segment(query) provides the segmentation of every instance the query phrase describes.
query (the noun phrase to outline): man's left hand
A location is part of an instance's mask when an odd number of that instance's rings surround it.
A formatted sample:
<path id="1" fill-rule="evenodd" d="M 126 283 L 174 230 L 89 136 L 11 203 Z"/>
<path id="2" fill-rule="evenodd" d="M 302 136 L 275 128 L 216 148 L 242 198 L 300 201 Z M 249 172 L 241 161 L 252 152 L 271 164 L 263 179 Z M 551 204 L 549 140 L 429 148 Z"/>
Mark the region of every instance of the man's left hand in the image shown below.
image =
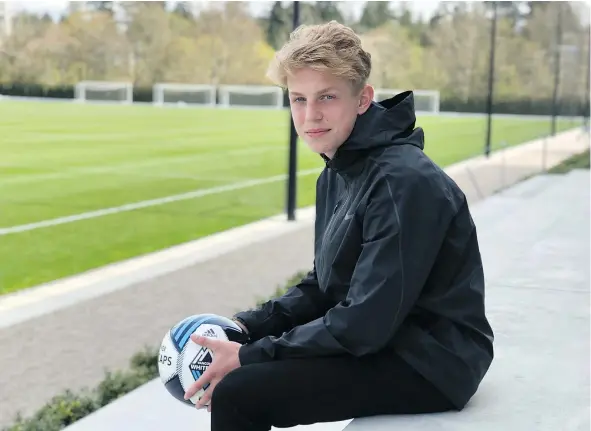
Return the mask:
<path id="1" fill-rule="evenodd" d="M 216 385 L 229 373 L 240 366 L 239 356 L 238 354 L 241 344 L 236 342 L 216 339 L 192 334 L 190 338 L 194 342 L 211 350 L 213 354 L 213 359 L 210 365 L 197 381 L 190 386 L 185 393 L 185 399 L 188 399 L 197 393 L 204 386 L 208 383 L 211 383 L 204 394 L 196 405 L 197 408 L 201 408 L 209 403 L 207 411 L 211 411 L 211 397 Z"/>

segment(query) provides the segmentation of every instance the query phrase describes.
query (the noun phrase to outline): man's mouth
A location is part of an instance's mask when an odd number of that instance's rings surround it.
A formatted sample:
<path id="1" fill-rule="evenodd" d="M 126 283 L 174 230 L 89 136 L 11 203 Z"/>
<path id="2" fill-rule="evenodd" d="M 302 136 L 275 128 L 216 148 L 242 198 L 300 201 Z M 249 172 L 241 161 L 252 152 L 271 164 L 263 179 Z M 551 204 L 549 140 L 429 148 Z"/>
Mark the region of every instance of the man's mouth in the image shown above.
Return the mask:
<path id="1" fill-rule="evenodd" d="M 312 137 L 318 137 L 323 135 L 329 132 L 332 129 L 311 129 L 307 131 L 306 130 L 306 134 Z"/>

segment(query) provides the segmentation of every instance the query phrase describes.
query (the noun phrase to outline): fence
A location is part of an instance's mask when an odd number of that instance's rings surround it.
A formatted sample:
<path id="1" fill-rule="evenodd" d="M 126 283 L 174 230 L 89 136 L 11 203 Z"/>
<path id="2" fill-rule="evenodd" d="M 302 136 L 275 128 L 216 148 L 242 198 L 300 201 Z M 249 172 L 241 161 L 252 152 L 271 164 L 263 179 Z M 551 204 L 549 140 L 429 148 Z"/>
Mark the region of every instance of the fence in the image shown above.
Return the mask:
<path id="1" fill-rule="evenodd" d="M 274 2 L 257 17 L 252 16 L 251 3 L 239 2 L 222 3 L 196 11 L 181 2 L 172 10 L 163 2 L 81 2 L 76 8 L 65 12 L 63 20 L 50 24 L 45 20 L 15 15 L 11 35 L 3 39 L 0 49 L 0 94 L 24 96 L 74 98 L 76 83 L 82 81 L 120 81 L 133 83 L 132 101 L 152 103 L 154 83 L 177 83 L 215 85 L 265 85 L 264 71 L 274 51 L 281 46 L 294 26 L 338 20 L 354 27 L 372 56 L 373 66 L 370 81 L 376 88 L 433 89 L 439 92 L 439 111 L 483 114 L 478 154 L 495 152 L 513 134 L 503 129 L 499 114 L 544 115 L 535 136 L 524 134 L 525 139 L 553 135 L 564 128 L 564 117 L 571 117 L 571 128 L 589 123 L 589 6 L 582 2 L 444 2 L 430 15 L 423 18 L 413 12 L 405 2 L 367 2 L 354 14 L 347 4 L 292 2 Z M 289 168 L 291 181 L 295 182 L 295 135 L 286 126 L 284 143 L 291 142 Z M 288 213 L 295 204 L 295 185 L 289 183 Z"/>

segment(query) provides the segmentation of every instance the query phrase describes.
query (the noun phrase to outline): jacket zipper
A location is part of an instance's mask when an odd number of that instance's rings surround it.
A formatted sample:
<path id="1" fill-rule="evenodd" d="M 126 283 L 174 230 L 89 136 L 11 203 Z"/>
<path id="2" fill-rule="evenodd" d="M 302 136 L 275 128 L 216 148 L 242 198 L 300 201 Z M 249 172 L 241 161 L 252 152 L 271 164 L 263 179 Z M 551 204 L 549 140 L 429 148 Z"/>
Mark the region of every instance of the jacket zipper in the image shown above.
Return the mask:
<path id="1" fill-rule="evenodd" d="M 336 224 L 336 221 L 341 219 L 341 215 L 343 208 L 346 213 L 348 205 L 350 199 L 349 186 L 347 185 L 345 189 L 345 196 L 340 205 L 333 214 L 325 230 L 324 234 L 322 238 L 321 247 L 321 256 L 320 260 L 323 268 L 323 274 L 325 271 L 326 254 L 325 247 L 326 241 L 330 239 L 333 229 Z"/>

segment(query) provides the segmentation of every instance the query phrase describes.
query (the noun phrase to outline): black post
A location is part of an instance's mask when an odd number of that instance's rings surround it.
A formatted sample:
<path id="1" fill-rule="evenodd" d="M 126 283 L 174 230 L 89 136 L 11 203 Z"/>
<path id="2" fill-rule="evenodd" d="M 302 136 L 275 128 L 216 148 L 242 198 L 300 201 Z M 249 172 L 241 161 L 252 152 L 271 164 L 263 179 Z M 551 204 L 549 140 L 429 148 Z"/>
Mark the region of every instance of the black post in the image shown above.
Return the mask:
<path id="1" fill-rule="evenodd" d="M 590 94 L 591 90 L 590 85 L 591 63 L 591 35 L 589 35 L 587 47 L 588 52 L 587 53 L 587 63 L 586 84 L 585 99 L 584 114 L 583 112 L 584 117 L 583 121 L 586 128 L 590 127 L 589 126 L 590 106 Z"/>
<path id="2" fill-rule="evenodd" d="M 553 137 L 556 133 L 556 121 L 558 113 L 558 92 L 560 81 L 561 46 L 562 42 L 562 4 L 559 2 L 555 3 L 558 8 L 556 28 L 556 32 L 554 66 L 554 84 L 552 102 L 552 112 L 551 135 Z"/>
<path id="3" fill-rule="evenodd" d="M 297 134 L 291 113 L 290 111 L 290 128 L 289 151 L 288 183 L 287 198 L 287 217 L 289 221 L 294 221 L 295 217 L 297 194 Z M 293 1 L 293 29 L 295 30 L 299 25 L 299 1 Z"/>
<path id="4" fill-rule="evenodd" d="M 487 113 L 487 127 L 485 147 L 485 154 L 487 157 L 490 155 L 491 147 L 492 119 L 493 94 L 494 90 L 494 77 L 495 69 L 494 65 L 495 61 L 496 36 L 497 18 L 497 2 L 493 0 L 493 16 L 491 28 L 490 45 L 489 70 L 488 83 Z"/>

